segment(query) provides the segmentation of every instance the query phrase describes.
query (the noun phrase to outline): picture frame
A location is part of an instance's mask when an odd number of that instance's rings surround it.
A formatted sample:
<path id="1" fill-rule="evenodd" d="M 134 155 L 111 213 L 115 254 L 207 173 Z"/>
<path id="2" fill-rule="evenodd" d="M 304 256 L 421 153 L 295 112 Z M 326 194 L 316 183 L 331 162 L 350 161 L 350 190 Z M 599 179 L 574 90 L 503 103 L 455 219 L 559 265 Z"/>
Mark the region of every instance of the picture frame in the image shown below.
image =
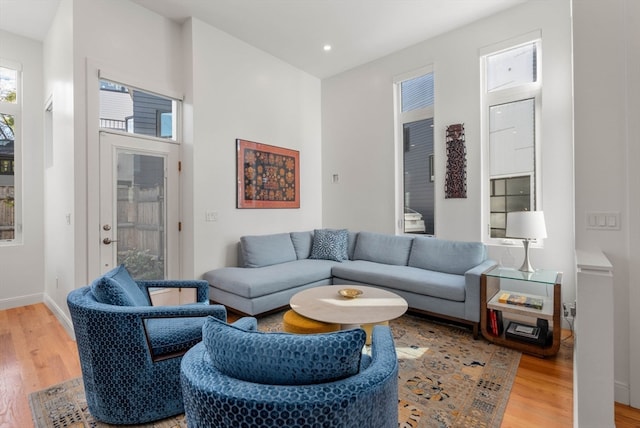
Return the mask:
<path id="1" fill-rule="evenodd" d="M 236 142 L 237 154 L 237 208 L 241 209 L 270 208 L 300 208 L 300 174 L 299 151 L 245 140 L 237 138 Z"/>

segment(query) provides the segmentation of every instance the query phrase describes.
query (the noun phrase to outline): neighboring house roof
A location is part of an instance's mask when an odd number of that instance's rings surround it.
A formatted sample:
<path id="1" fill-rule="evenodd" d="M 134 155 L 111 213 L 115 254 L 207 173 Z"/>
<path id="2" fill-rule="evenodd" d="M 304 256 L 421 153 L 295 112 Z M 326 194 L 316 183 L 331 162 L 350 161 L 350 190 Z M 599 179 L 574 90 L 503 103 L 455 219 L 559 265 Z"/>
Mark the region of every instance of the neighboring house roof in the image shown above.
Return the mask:
<path id="1" fill-rule="evenodd" d="M 13 157 L 14 155 L 14 141 L 0 140 L 0 156 L 9 156 Z"/>

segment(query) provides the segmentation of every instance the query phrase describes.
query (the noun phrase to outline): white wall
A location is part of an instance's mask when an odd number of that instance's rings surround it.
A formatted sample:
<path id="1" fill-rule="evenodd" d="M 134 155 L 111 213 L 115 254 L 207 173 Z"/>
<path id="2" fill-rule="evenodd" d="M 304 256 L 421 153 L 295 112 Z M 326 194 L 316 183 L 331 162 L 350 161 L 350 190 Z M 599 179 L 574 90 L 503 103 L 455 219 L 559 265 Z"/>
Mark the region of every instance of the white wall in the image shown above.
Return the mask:
<path id="1" fill-rule="evenodd" d="M 436 172 L 436 235 L 442 239 L 482 241 L 487 221 L 483 219 L 482 166 L 479 49 L 539 30 L 542 35 L 542 73 L 543 79 L 541 149 L 543 200 L 549 238 L 544 241 L 544 250 L 533 248 L 531 258 L 535 266 L 564 271 L 563 300 L 572 302 L 575 297 L 575 278 L 573 220 L 572 100 L 570 4 L 568 0 L 548 2 L 532 2 L 516 7 L 331 78 L 322 81 L 323 147 L 323 224 L 328 227 L 347 227 L 354 230 L 374 230 L 391 233 L 395 232 L 396 212 L 395 199 L 393 81 L 395 77 L 432 64 L 435 72 L 435 114 L 434 129 Z M 444 199 L 444 180 L 446 156 L 445 135 L 446 125 L 464 122 L 466 134 L 467 162 L 467 199 Z M 490 248 L 490 255 L 497 260 L 501 259 L 505 249 L 495 246 Z M 522 261 L 522 247 L 510 248 L 515 261 Z M 340 175 L 339 183 L 331 184 L 331 177 L 335 172 Z"/>
<path id="2" fill-rule="evenodd" d="M 190 113 L 193 129 L 188 142 L 190 154 L 184 158 L 188 174 L 193 170 L 193 195 L 185 196 L 193 200 L 193 211 L 186 221 L 193 224 L 193 264 L 186 263 L 185 276 L 198 277 L 207 271 L 218 267 L 236 265 L 237 243 L 241 235 L 260 234 L 299 230 L 309 230 L 321 226 L 322 214 L 320 100 L 320 80 L 299 70 L 196 19 L 192 19 L 185 27 L 186 51 L 191 50 L 191 90 L 187 90 L 186 108 Z M 300 152 L 301 184 L 301 200 L 299 209 L 236 209 L 236 138 L 297 150 Z M 218 222 L 205 222 L 205 211 L 218 211 Z"/>
<path id="3" fill-rule="evenodd" d="M 44 232 L 45 276 L 40 288 L 44 288 L 46 303 L 57 312 L 66 307 L 65 299 L 69 291 L 75 288 L 75 249 L 74 240 L 76 235 L 74 227 L 76 216 L 74 208 L 75 192 L 75 161 L 74 126 L 73 50 L 72 0 L 62 0 L 50 29 L 44 41 L 44 91 L 42 105 L 44 109 L 45 100 L 49 100 L 54 104 L 50 117 L 50 130 L 46 138 L 48 147 L 44 173 Z"/>
<path id="4" fill-rule="evenodd" d="M 584 249 L 601 249 L 614 266 L 614 308 L 602 308 L 614 312 L 615 378 L 616 382 L 615 395 L 616 401 L 640 407 L 640 316 L 638 310 L 640 303 L 640 255 L 634 246 L 640 237 L 640 199 L 637 194 L 640 177 L 637 164 L 640 154 L 638 119 L 640 115 L 640 46 L 640 32 L 637 23 L 640 18 L 640 8 L 636 0 L 615 0 L 610 2 L 586 1 L 573 1 L 575 113 L 575 167 L 576 247 Z M 621 228 L 617 231 L 599 231 L 586 229 L 585 217 L 588 211 L 603 212 L 617 212 L 621 214 Z M 631 402 L 629 388 L 632 380 L 634 398 Z M 578 307 L 578 316 L 597 316 L 597 314 L 581 314 Z"/>
<path id="5" fill-rule="evenodd" d="M 47 232 L 45 293 L 50 306 L 69 323 L 65 299 L 70 290 L 84 285 L 99 274 L 100 225 L 99 220 L 97 99 L 91 91 L 97 91 L 97 71 L 121 77 L 123 82 L 163 94 L 185 94 L 185 141 L 183 153 L 182 242 L 184 268 L 181 277 L 198 277 L 208 270 L 235 263 L 235 244 L 241 235 L 267 233 L 285 230 L 308 230 L 321 225 L 320 146 L 320 80 L 198 21 L 187 22 L 184 27 L 128 1 L 90 0 L 81 1 L 63 0 L 45 42 L 46 72 L 46 94 L 53 98 L 53 159 L 47 170 L 46 220 Z M 239 138 L 300 150 L 302 191 L 301 208 L 293 210 L 235 210 L 235 141 Z M 204 210 L 218 210 L 219 222 L 204 223 Z"/>
<path id="6" fill-rule="evenodd" d="M 625 4 L 625 21 L 627 57 L 627 77 L 626 82 L 629 95 L 626 100 L 627 104 L 627 127 L 628 155 L 626 160 L 629 173 L 629 181 L 627 189 L 629 238 L 628 246 L 629 264 L 629 295 L 628 299 L 629 319 L 629 354 L 630 370 L 629 374 L 630 398 L 629 403 L 636 408 L 640 408 L 640 342 L 640 313 L 637 309 L 640 305 L 640 252 L 632 245 L 640 241 L 640 198 L 637 191 L 640 187 L 640 170 L 637 166 L 637 162 L 640 158 L 640 121 L 636 120 L 640 117 L 640 28 L 637 24 L 640 19 L 640 2 L 628 0 Z"/>
<path id="7" fill-rule="evenodd" d="M 129 1 L 86 0 L 80 1 L 62 0 L 55 18 L 44 42 L 45 72 L 45 98 L 50 96 L 53 102 L 52 133 L 52 158 L 47 161 L 45 188 L 46 256 L 45 301 L 70 328 L 65 296 L 73 289 L 85 285 L 100 272 L 99 259 L 98 128 L 97 97 L 88 96 L 88 90 L 97 91 L 97 68 L 100 67 L 146 89 L 172 94 L 182 92 L 182 64 L 174 59 L 181 56 L 181 34 L 179 25 Z"/>
<path id="8" fill-rule="evenodd" d="M 43 146 L 42 142 L 43 126 L 42 43 L 9 33 L 0 30 L 0 58 L 22 65 L 22 73 L 24 94 L 22 117 L 22 158 L 16 160 L 22 168 L 23 191 L 19 196 L 22 202 L 23 216 L 21 220 L 16 217 L 16 222 L 23 224 L 23 237 L 22 242 L 0 245 L 0 309 L 31 304 L 42 300 L 44 268 L 43 233 L 44 226 L 42 217 L 43 205 Z"/>

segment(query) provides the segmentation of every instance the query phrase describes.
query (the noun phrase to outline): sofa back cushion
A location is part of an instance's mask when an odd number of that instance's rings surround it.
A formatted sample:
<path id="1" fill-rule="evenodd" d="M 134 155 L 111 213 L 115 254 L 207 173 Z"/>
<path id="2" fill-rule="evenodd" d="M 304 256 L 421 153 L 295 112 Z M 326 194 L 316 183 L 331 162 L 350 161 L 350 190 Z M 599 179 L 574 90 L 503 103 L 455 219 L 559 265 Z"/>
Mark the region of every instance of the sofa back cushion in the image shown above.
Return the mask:
<path id="1" fill-rule="evenodd" d="M 92 281 L 91 288 L 96 300 L 101 303 L 120 306 L 149 306 L 150 302 L 148 296 L 144 293 L 133 279 L 123 264 Z"/>
<path id="2" fill-rule="evenodd" d="M 209 354 L 211 362 L 216 369 L 228 376 L 250 382 L 273 385 L 304 385 L 328 382 L 348 377 L 358 373 L 366 334 L 362 329 L 347 330 L 321 334 L 304 335 L 283 333 L 268 333 L 243 329 L 223 322 L 213 317 L 208 317 L 203 328 L 203 342 Z"/>
<path id="3" fill-rule="evenodd" d="M 290 235 L 296 254 L 298 260 L 304 259 L 308 259 L 310 257 L 313 240 L 313 232 L 309 231 L 303 232 L 291 232 Z"/>
<path id="4" fill-rule="evenodd" d="M 242 253 L 242 258 L 244 262 L 244 267 L 248 267 L 253 268 L 272 265 L 297 260 L 296 252 L 289 233 L 280 233 L 276 234 L 253 236 L 244 236 L 240 238 Z"/>
<path id="5" fill-rule="evenodd" d="M 359 232 L 356 240 L 353 259 L 356 260 L 362 260 L 393 265 L 407 265 L 413 237 L 408 236 L 384 234 L 369 232 Z"/>
<path id="6" fill-rule="evenodd" d="M 417 237 L 414 238 L 409 259 L 409 266 L 446 273 L 462 275 L 468 270 L 482 263 L 486 258 L 486 247 L 481 242 L 473 242 L 451 241 L 426 237 Z"/>

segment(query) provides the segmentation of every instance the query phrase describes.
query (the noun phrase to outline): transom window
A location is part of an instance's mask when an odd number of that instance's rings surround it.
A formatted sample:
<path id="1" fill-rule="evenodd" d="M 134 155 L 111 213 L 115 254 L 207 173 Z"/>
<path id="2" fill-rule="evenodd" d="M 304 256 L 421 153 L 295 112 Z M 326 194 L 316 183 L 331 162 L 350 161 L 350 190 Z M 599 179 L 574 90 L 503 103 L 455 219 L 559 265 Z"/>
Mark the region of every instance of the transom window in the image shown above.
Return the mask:
<path id="1" fill-rule="evenodd" d="M 100 128 L 172 140 L 176 140 L 176 116 L 177 104 L 176 100 L 106 80 L 100 80 Z"/>

